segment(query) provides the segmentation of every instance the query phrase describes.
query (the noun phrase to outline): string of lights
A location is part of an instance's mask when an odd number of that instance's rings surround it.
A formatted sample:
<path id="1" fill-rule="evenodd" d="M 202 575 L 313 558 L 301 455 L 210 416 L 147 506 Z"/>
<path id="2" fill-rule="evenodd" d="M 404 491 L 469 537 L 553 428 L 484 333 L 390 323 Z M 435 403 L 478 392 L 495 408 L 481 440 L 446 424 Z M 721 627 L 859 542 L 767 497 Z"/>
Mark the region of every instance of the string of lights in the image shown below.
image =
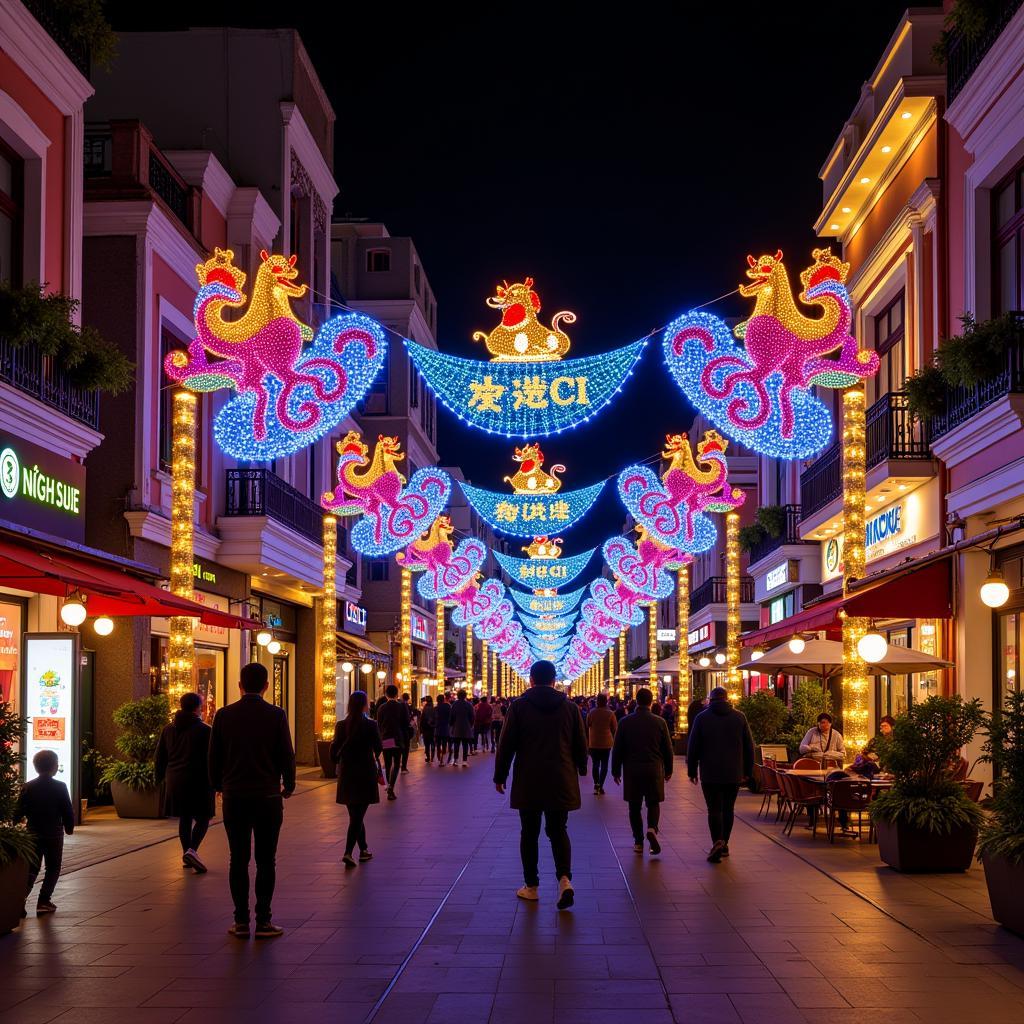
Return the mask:
<path id="1" fill-rule="evenodd" d="M 172 497 L 171 520 L 170 586 L 172 594 L 192 600 L 193 596 L 195 460 L 195 437 L 196 397 L 191 392 L 180 390 L 174 393 L 172 407 Z M 194 660 L 193 621 L 189 616 L 173 616 L 169 622 L 168 663 L 169 672 L 168 691 L 172 713 L 177 707 L 182 695 L 193 688 Z"/>

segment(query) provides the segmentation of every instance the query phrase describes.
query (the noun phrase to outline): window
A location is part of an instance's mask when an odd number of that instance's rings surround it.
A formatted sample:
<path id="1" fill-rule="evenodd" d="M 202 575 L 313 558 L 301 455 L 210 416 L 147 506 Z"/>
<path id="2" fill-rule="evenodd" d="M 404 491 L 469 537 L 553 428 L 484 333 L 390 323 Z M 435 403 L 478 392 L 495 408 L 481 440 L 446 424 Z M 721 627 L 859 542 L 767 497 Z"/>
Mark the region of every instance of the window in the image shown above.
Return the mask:
<path id="1" fill-rule="evenodd" d="M 24 166 L 22 160 L 0 141 L 0 283 L 21 284 L 21 269 L 23 210 L 23 192 Z"/>
<path id="2" fill-rule="evenodd" d="M 385 582 L 389 580 L 389 571 L 390 559 L 382 560 L 369 560 L 369 578 L 370 582 Z"/>
<path id="3" fill-rule="evenodd" d="M 370 389 L 360 405 L 364 415 L 387 415 L 389 411 L 389 385 L 391 352 L 385 357 L 381 370 L 375 377 Z"/>
<path id="4" fill-rule="evenodd" d="M 368 272 L 388 272 L 391 268 L 391 249 L 369 249 L 366 254 L 366 268 Z"/>
<path id="5" fill-rule="evenodd" d="M 172 457 L 173 393 L 174 389 L 163 374 L 163 367 L 166 356 L 172 351 L 186 348 L 188 343 L 180 338 L 165 325 L 161 329 L 161 357 L 158 369 L 159 393 L 158 432 L 158 456 L 159 468 L 170 472 Z M 201 486 L 202 476 L 203 410 L 203 396 L 197 396 L 195 437 L 196 441 L 195 477 L 197 489 Z"/>
<path id="6" fill-rule="evenodd" d="M 992 265 L 993 271 L 992 308 L 995 315 L 1024 308 L 1024 164 L 1019 166 L 993 190 L 993 240 Z"/>
<path id="7" fill-rule="evenodd" d="M 904 355 L 904 314 L 905 294 L 903 290 L 878 314 L 874 316 L 875 335 L 875 347 L 880 359 L 879 370 L 874 382 L 873 399 L 876 400 L 886 394 L 898 391 L 902 388 L 906 377 Z"/>
<path id="8" fill-rule="evenodd" d="M 417 296 L 421 294 L 421 269 L 419 264 L 414 264 L 413 269 L 414 289 Z"/>
<path id="9" fill-rule="evenodd" d="M 312 446 L 307 449 L 307 494 L 311 499 L 318 500 L 320 496 L 317 490 L 316 477 L 316 447 Z"/>
<path id="10" fill-rule="evenodd" d="M 410 358 L 408 366 L 410 385 L 409 402 L 410 408 L 416 408 L 419 406 L 420 386 L 419 374 Z"/>

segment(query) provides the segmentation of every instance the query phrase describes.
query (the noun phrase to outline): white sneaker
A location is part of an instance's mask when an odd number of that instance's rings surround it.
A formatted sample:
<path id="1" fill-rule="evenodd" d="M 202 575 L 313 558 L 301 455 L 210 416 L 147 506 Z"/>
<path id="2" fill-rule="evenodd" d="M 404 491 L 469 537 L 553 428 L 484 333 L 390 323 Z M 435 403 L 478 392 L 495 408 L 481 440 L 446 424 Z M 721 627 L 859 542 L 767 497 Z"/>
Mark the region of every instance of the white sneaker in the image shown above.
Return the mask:
<path id="1" fill-rule="evenodd" d="M 538 886 L 533 886 L 523 885 L 519 890 L 518 888 L 516 895 L 520 898 L 529 901 L 535 901 L 539 900 L 539 895 Z"/>
<path id="2" fill-rule="evenodd" d="M 566 876 L 562 876 L 559 880 L 559 897 L 556 905 L 558 910 L 564 910 L 573 906 L 574 902 L 574 890 L 570 879 Z"/>

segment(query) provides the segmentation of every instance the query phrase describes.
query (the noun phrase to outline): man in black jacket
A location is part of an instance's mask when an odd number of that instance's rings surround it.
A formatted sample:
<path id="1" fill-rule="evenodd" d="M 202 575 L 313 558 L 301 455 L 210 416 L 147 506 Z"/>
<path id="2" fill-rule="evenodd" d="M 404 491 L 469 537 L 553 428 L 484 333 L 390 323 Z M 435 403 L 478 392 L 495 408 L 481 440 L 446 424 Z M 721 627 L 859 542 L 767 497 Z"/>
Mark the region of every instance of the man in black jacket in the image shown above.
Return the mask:
<path id="1" fill-rule="evenodd" d="M 383 744 L 384 767 L 387 784 L 387 799 L 392 801 L 397 799 L 394 789 L 398 777 L 403 755 L 407 755 L 411 734 L 411 721 L 408 705 L 398 700 L 398 687 L 394 684 L 389 684 L 385 690 L 386 701 L 378 708 L 376 718 L 380 731 Z"/>
<path id="2" fill-rule="evenodd" d="M 511 808 L 519 810 L 521 822 L 520 850 L 525 883 L 516 893 L 523 900 L 537 900 L 539 881 L 539 836 L 543 818 L 552 849 L 559 889 L 557 907 L 561 910 L 571 907 L 574 901 L 571 867 L 571 845 L 567 830 L 568 813 L 581 807 L 579 776 L 587 775 L 588 753 L 583 722 L 579 709 L 553 686 L 557 672 L 551 661 L 537 661 L 530 670 L 531 688 L 509 705 L 497 750 L 494 779 L 497 792 L 503 795 L 510 768 L 513 774 L 510 797 Z"/>
<path id="3" fill-rule="evenodd" d="M 731 706 L 726 689 L 717 687 L 711 691 L 709 706 L 695 718 L 689 734 L 687 753 L 687 766 L 690 782 L 696 786 L 699 769 L 700 780 L 707 807 L 709 828 L 713 845 L 707 860 L 715 864 L 730 854 L 728 844 L 733 824 L 735 803 L 741 783 L 753 773 L 754 751 L 752 736 L 745 716 Z"/>
<path id="4" fill-rule="evenodd" d="M 657 834 L 660 817 L 660 803 L 664 801 L 664 782 L 671 778 L 673 767 L 673 751 L 668 726 L 663 717 L 652 714 L 653 692 L 647 688 L 641 688 L 636 694 L 637 710 L 619 723 L 613 744 L 611 773 L 617 785 L 625 775 L 624 798 L 629 804 L 629 819 L 633 835 L 635 852 L 642 854 L 644 839 L 642 808 L 646 801 L 648 818 L 646 836 L 652 854 L 659 854 L 661 849 Z"/>
<path id="5" fill-rule="evenodd" d="M 256 864 L 255 895 L 256 938 L 272 938 L 283 934 L 283 929 L 272 923 L 271 904 L 275 885 L 276 851 L 283 818 L 283 800 L 291 796 L 295 788 L 295 757 L 285 712 L 262 699 L 269 683 L 266 667 L 254 663 L 243 666 L 240 677 L 241 700 L 220 709 L 214 717 L 209 754 L 210 781 L 213 788 L 223 794 L 223 817 L 230 848 L 229 884 L 234 904 L 234 923 L 228 933 L 240 938 L 249 938 L 249 859 L 253 847 Z"/>

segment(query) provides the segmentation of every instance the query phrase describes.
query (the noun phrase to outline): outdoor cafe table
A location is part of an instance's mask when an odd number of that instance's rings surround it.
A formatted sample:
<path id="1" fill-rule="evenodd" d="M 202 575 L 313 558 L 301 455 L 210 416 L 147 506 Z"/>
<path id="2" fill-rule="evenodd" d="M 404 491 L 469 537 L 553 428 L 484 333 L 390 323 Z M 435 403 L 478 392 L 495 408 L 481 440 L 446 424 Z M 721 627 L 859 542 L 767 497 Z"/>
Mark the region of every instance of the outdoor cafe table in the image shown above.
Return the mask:
<path id="1" fill-rule="evenodd" d="M 790 775 L 805 778 L 812 782 L 820 783 L 824 783 L 827 776 L 842 769 L 831 768 L 826 770 L 814 769 L 780 769 L 780 772 Z M 893 780 L 876 778 L 870 780 L 872 786 L 879 788 L 891 786 Z M 866 778 L 861 781 L 869 781 Z"/>

